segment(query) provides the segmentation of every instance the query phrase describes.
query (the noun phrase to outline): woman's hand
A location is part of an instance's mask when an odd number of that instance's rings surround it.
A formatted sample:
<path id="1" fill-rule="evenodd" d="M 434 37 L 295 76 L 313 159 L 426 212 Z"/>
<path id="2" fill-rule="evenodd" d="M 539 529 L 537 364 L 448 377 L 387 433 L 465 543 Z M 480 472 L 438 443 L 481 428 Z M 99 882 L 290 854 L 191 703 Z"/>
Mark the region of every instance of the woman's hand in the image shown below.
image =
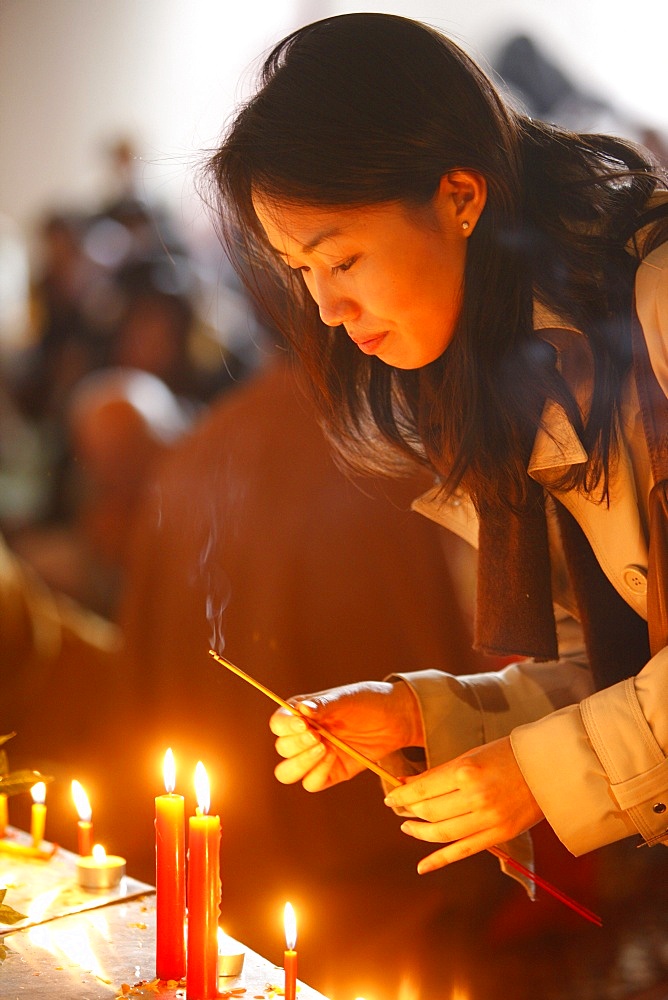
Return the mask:
<path id="1" fill-rule="evenodd" d="M 402 786 L 392 790 L 385 799 L 386 804 L 398 811 L 407 811 L 417 818 L 405 821 L 401 827 L 402 831 L 420 840 L 448 845 L 425 857 L 417 866 L 421 875 L 506 841 L 527 830 L 545 818 L 524 779 L 514 756 L 509 738 L 505 737 L 470 751 L 445 764 L 433 768 L 420 775 L 408 778 Z"/>
<path id="2" fill-rule="evenodd" d="M 343 686 L 314 694 L 300 696 L 289 701 L 300 709 L 301 717 L 292 714 L 285 709 L 279 709 L 270 718 L 270 728 L 277 737 L 276 750 L 283 759 L 275 769 L 276 778 L 286 785 L 300 780 L 307 791 L 318 791 L 348 779 L 363 770 L 363 766 L 343 751 L 333 746 L 315 729 L 307 725 L 310 719 L 337 736 L 374 761 L 397 749 L 424 741 L 417 703 L 408 685 L 400 681 L 396 683 L 380 682 L 366 682 Z"/>

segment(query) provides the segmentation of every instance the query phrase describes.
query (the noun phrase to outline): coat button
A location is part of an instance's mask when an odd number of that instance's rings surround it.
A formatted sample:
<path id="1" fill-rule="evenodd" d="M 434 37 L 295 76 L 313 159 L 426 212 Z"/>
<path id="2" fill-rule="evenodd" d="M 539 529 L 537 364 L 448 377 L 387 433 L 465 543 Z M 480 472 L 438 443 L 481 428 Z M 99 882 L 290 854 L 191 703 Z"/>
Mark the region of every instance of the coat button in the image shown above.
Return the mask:
<path id="1" fill-rule="evenodd" d="M 626 586 L 634 595 L 645 595 L 647 592 L 647 571 L 643 567 L 636 565 L 628 565 L 623 572 L 623 579 Z"/>
<path id="2" fill-rule="evenodd" d="M 654 804 L 653 809 L 654 813 L 661 814 L 665 812 L 667 807 L 663 802 L 658 802 Z"/>

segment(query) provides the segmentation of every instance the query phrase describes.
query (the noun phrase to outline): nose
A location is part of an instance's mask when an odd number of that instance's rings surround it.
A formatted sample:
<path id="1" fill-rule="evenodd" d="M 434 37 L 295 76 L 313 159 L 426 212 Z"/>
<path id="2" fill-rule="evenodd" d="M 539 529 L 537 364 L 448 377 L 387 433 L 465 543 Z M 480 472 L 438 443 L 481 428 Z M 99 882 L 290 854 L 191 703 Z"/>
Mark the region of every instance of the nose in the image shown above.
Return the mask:
<path id="1" fill-rule="evenodd" d="M 332 289 L 327 288 L 326 283 L 313 283 L 310 289 L 312 295 L 317 305 L 322 322 L 326 325 L 332 327 L 337 327 L 350 321 L 359 315 L 359 307 L 353 298 L 344 296 Z"/>

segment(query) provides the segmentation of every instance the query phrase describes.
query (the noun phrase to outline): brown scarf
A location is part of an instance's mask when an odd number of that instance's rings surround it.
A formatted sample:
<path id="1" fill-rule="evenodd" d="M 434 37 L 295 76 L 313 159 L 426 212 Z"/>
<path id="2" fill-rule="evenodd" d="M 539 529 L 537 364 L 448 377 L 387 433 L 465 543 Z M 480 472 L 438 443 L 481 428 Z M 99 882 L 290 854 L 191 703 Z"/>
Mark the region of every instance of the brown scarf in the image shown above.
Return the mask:
<path id="1" fill-rule="evenodd" d="M 650 546 L 648 576 L 648 624 L 623 600 L 602 571 L 581 528 L 564 506 L 557 502 L 557 515 L 568 569 L 579 610 L 590 664 L 597 687 L 604 687 L 636 673 L 651 655 L 668 644 L 668 402 L 652 371 L 643 334 L 634 309 L 633 326 L 634 369 L 655 483 L 650 495 Z M 550 566 L 543 489 L 531 480 L 530 501 L 521 514 L 498 509 L 480 514 L 478 589 L 475 637 L 475 648 L 491 655 L 528 656 L 540 661 L 558 658 L 558 651 L 550 581 Z"/>

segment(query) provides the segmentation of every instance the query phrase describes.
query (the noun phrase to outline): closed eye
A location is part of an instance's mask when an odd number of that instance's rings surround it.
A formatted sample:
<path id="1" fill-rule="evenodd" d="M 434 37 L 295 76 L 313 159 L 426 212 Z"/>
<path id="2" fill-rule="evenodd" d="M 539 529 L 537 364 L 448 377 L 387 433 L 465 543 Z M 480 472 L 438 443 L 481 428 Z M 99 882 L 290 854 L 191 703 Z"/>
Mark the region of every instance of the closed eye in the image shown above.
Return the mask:
<path id="1" fill-rule="evenodd" d="M 353 265 L 355 264 L 358 259 L 358 256 L 353 256 L 340 264 L 333 267 L 331 270 L 332 276 L 340 273 L 344 273 L 350 270 Z"/>
<path id="2" fill-rule="evenodd" d="M 348 272 L 357 261 L 360 255 L 356 255 L 332 267 L 330 272 L 332 276 Z M 298 273 L 307 274 L 311 272 L 311 268 L 307 265 L 293 266 L 281 254 L 280 256 L 283 263 L 292 271 Z"/>

